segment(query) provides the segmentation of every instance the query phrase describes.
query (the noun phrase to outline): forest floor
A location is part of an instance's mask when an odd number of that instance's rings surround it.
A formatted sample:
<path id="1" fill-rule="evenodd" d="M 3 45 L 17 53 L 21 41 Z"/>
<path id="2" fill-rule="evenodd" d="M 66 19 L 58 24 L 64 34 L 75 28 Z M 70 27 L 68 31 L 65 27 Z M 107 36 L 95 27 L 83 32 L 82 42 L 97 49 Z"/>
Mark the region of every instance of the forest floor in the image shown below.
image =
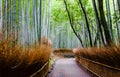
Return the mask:
<path id="1" fill-rule="evenodd" d="M 79 66 L 76 61 L 75 58 L 58 58 L 60 59 L 56 58 L 58 59 L 56 60 L 54 65 L 53 66 L 52 70 L 51 71 L 48 75 L 47 77 L 92 77 L 89 73 L 84 70 L 83 67 Z"/>

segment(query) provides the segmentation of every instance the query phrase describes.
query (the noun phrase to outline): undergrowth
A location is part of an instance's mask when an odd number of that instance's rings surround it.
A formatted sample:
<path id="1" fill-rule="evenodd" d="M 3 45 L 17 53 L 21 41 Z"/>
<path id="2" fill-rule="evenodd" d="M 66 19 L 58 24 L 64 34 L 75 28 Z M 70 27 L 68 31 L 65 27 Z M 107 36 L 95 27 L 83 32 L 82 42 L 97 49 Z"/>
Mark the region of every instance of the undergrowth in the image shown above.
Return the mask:
<path id="1" fill-rule="evenodd" d="M 45 63 L 49 60 L 51 51 L 51 42 L 47 39 L 44 37 L 43 39 L 42 37 L 41 43 L 39 46 L 37 41 L 33 46 L 31 46 L 26 48 L 23 46 L 21 46 L 17 43 L 15 42 L 17 41 L 12 38 L 7 38 L 3 40 L 1 40 L 0 45 L 0 77 L 28 77 L 42 67 L 44 64 Z"/>
<path id="2" fill-rule="evenodd" d="M 98 47 L 88 48 L 77 48 L 73 50 L 73 51 L 77 57 L 81 57 L 80 56 L 91 60 L 99 62 L 105 64 L 118 68 L 120 68 L 120 46 L 114 46 L 114 45 L 110 47 L 104 47 L 96 48 Z"/>

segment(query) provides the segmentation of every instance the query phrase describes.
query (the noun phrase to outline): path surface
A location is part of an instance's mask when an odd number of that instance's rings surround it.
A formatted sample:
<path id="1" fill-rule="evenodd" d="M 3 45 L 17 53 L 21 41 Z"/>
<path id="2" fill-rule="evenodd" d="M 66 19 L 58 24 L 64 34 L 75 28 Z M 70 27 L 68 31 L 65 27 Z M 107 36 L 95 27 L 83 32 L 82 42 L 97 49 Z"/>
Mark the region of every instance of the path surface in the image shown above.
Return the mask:
<path id="1" fill-rule="evenodd" d="M 52 71 L 51 72 L 48 76 L 49 77 L 92 77 L 87 73 L 80 67 L 78 65 L 75 60 L 76 59 L 60 59 L 56 61 Z"/>

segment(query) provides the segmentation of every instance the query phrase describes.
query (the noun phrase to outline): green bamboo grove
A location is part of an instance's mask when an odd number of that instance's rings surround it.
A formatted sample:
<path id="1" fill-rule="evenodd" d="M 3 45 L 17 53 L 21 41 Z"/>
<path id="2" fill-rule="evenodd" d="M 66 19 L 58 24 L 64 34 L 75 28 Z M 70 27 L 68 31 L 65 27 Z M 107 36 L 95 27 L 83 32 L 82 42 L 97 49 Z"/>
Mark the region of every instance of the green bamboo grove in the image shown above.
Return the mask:
<path id="1" fill-rule="evenodd" d="M 85 1 L 79 0 L 73 0 L 67 1 L 69 0 L 64 0 L 64 2 L 66 9 L 69 18 L 70 24 L 75 34 L 78 38 L 82 46 L 82 47 L 86 47 L 91 46 L 91 47 L 96 46 L 105 45 L 110 45 L 112 44 L 119 45 L 120 41 L 119 23 L 120 11 L 119 12 L 120 1 L 118 0 L 83 0 Z"/>
<path id="2" fill-rule="evenodd" d="M 2 35 L 2 38 L 7 38 L 11 33 L 13 38 L 17 38 L 17 42 L 21 45 L 28 46 L 33 45 L 36 41 L 40 43 L 41 36 L 45 36 L 50 39 L 53 43 L 53 48 L 68 48 L 81 47 L 85 47 L 105 45 L 115 44 L 118 45 L 120 44 L 120 18 L 120 1 L 118 0 L 0 0 L 0 25 L 1 33 L 4 32 L 4 35 Z"/>
<path id="3" fill-rule="evenodd" d="M 18 38 L 19 38 L 18 41 L 20 44 L 25 45 L 25 44 L 27 45 L 31 45 L 36 41 L 40 42 L 41 34 L 42 30 L 44 35 L 46 33 L 48 33 L 42 29 L 44 29 L 45 28 L 41 26 L 44 25 L 46 27 L 48 27 L 49 22 L 46 21 L 46 17 L 48 19 L 49 15 L 48 17 L 48 8 L 49 6 L 47 5 L 48 1 L 47 0 L 42 2 L 42 0 L 0 0 L 2 1 L 1 4 L 2 9 L 1 12 L 2 16 L 1 17 L 2 27 L 4 27 L 5 31 L 5 36 L 8 35 L 14 31 L 14 34 L 11 35 L 14 36 Z M 44 4 L 46 5 L 41 5 Z"/>
<path id="4" fill-rule="evenodd" d="M 45 36 L 49 38 L 53 41 L 54 44 L 53 44 L 55 48 L 62 47 L 73 47 L 72 42 L 73 44 L 73 42 L 69 40 L 77 39 L 76 37 L 72 37 L 75 35 L 70 31 L 68 30 L 71 28 L 69 27 L 65 27 L 64 23 L 63 25 L 49 23 L 52 21 L 50 19 L 52 11 L 51 13 L 51 11 L 53 2 L 50 0 L 1 0 L 0 9 L 0 25 L 2 30 L 4 27 L 5 33 L 4 38 L 7 38 L 9 34 L 12 34 L 13 37 L 18 38 L 18 43 L 22 45 L 29 46 L 33 44 L 37 41 L 40 42 L 40 40 L 41 36 Z M 69 35 L 64 38 L 63 38 L 64 36 L 64 32 L 67 35 Z M 78 42 L 77 40 L 76 44 Z M 62 26 L 61 28 L 59 27 Z M 67 40 L 69 41 L 66 41 Z"/>

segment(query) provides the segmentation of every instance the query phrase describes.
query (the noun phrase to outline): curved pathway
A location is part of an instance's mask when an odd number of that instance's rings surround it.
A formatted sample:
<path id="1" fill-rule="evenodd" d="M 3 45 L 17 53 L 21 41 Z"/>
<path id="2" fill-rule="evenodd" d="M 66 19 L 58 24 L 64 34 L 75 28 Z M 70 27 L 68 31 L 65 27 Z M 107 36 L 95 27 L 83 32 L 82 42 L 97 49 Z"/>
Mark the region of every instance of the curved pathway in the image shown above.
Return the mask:
<path id="1" fill-rule="evenodd" d="M 89 75 L 91 74 L 89 74 L 82 69 L 82 67 L 78 66 L 77 61 L 76 63 L 75 59 L 57 59 L 59 60 L 55 61 L 55 65 L 54 65 L 52 70 L 49 74 L 48 77 L 93 77 Z"/>

